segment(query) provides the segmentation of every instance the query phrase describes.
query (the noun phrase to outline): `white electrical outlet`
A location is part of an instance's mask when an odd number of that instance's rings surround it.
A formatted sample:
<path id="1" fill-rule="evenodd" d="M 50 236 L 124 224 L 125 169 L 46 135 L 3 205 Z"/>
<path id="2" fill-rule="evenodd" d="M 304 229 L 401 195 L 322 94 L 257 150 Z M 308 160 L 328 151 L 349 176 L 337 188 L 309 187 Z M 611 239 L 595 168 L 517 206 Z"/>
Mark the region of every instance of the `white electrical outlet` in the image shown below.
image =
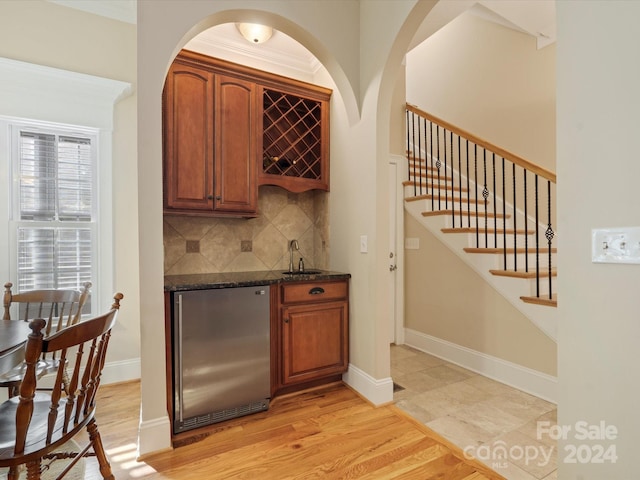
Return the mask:
<path id="1" fill-rule="evenodd" d="M 360 252 L 363 253 L 367 253 L 368 251 L 368 240 L 367 235 L 361 235 L 360 238 Z"/>
<path id="2" fill-rule="evenodd" d="M 621 228 L 592 229 L 592 263 L 611 263 L 640 264 L 640 227 L 619 227 Z"/>

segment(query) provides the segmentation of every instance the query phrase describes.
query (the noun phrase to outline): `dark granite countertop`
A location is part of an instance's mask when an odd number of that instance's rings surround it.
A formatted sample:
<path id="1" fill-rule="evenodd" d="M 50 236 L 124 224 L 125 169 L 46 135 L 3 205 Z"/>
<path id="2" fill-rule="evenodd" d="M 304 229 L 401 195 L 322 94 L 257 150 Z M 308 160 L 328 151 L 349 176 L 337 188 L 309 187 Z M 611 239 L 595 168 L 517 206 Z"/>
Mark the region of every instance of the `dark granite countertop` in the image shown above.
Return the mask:
<path id="1" fill-rule="evenodd" d="M 319 281 L 347 279 L 351 278 L 351 274 L 331 271 L 311 270 L 302 274 L 287 274 L 282 271 L 259 271 L 179 275 L 169 275 L 164 277 L 164 291 L 176 291 L 238 287 L 247 286 L 268 285 L 286 282 Z"/>

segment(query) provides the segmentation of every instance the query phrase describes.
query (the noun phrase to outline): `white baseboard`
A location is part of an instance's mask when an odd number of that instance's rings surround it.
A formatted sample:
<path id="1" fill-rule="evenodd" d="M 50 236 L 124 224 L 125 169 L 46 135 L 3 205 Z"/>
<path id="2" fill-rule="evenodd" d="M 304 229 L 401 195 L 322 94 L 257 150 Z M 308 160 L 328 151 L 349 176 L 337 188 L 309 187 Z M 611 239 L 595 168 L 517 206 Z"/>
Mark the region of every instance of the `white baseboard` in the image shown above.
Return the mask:
<path id="1" fill-rule="evenodd" d="M 393 380 L 389 377 L 378 380 L 351 364 L 349 364 L 348 370 L 342 377 L 344 382 L 374 405 L 378 406 L 384 404 L 389 403 L 393 401 Z"/>
<path id="2" fill-rule="evenodd" d="M 104 367 L 102 372 L 101 383 L 106 384 L 116 383 L 138 379 L 141 377 L 141 373 L 140 358 L 136 358 L 114 362 L 107 362 Z"/>
<path id="3" fill-rule="evenodd" d="M 138 459 L 148 454 L 172 449 L 171 434 L 171 425 L 168 416 L 164 416 L 159 418 L 140 422 L 138 441 Z"/>
<path id="4" fill-rule="evenodd" d="M 405 344 L 412 347 L 460 366 L 543 399 L 557 404 L 557 377 L 542 373 L 456 344 L 413 330 L 405 328 Z"/>

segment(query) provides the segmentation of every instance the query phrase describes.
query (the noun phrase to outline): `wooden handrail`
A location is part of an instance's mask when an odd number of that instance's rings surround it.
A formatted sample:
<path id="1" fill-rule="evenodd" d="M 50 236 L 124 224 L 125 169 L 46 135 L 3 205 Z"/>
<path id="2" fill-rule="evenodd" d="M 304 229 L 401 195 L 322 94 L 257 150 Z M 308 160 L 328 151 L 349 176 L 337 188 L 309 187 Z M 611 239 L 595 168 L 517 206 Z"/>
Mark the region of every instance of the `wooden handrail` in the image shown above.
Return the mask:
<path id="1" fill-rule="evenodd" d="M 525 169 L 550 181 L 556 184 L 556 174 L 517 155 L 510 152 L 487 141 L 448 122 L 426 112 L 413 105 L 406 103 L 406 109 L 431 121 L 439 125 L 461 137 L 467 139 L 473 143 L 504 158 Z"/>

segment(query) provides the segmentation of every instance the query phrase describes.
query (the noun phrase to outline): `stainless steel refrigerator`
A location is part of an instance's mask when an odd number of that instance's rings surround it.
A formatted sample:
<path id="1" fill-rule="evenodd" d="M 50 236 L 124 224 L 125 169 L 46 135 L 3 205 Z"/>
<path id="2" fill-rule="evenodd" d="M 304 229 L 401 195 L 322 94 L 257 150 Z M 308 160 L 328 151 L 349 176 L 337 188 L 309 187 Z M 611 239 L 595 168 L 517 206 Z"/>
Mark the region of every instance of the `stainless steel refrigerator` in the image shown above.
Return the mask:
<path id="1" fill-rule="evenodd" d="M 268 409 L 270 393 L 270 330 L 269 287 L 259 286 L 183 291 L 173 292 L 173 379 L 174 403 L 173 422 L 174 434 L 205 425 Z"/>

